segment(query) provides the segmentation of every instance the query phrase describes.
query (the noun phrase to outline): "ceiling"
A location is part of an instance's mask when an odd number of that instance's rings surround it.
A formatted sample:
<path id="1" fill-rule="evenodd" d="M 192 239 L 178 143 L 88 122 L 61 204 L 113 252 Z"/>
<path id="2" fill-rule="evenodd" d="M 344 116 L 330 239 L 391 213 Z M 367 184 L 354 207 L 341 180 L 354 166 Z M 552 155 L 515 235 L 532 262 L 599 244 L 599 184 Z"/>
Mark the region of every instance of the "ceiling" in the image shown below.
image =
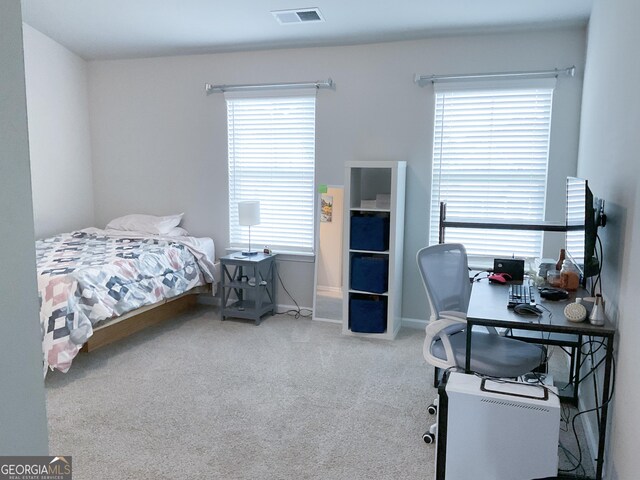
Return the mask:
<path id="1" fill-rule="evenodd" d="M 591 11 L 592 0 L 314 0 L 153 0 L 22 0 L 24 22 L 86 59 L 129 58 L 289 47 L 351 44 L 420 38 L 439 35 L 586 25 Z M 269 11 L 319 7 L 325 22 L 280 25 Z"/>

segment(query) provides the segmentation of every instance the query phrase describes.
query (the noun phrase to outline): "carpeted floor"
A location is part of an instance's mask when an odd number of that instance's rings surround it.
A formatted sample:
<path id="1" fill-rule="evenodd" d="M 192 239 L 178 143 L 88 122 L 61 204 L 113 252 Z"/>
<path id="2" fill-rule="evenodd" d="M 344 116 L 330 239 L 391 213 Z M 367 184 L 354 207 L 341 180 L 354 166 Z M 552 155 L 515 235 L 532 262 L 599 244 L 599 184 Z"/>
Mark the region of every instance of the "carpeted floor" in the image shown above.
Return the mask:
<path id="1" fill-rule="evenodd" d="M 222 323 L 215 307 L 199 306 L 196 310 L 93 353 L 79 355 L 68 374 L 50 373 L 46 380 L 51 454 L 73 456 L 74 479 L 357 479 L 362 478 L 391 479 L 432 478 L 434 447 L 425 445 L 420 438 L 428 422 L 427 405 L 436 392 L 431 386 L 433 370 L 425 365 L 422 354 L 423 331 L 403 329 L 394 342 L 347 337 L 340 334 L 340 325 L 318 322 L 281 315 L 266 319 L 258 328 L 251 322 L 230 320 Z"/>
<path id="2" fill-rule="evenodd" d="M 433 419 L 425 409 L 437 392 L 431 387 L 433 371 L 422 358 L 423 330 L 402 329 L 395 342 L 342 336 L 340 325 L 281 315 L 268 318 L 259 326 L 242 320 L 221 322 L 216 307 L 199 306 L 192 311 L 94 353 L 78 355 L 68 374 L 49 373 L 46 380 L 51 454 L 73 456 L 74 479 L 334 479 L 405 479 L 434 478 L 434 447 L 423 444 L 421 436 Z M 552 359 L 554 377 L 565 378 L 566 363 L 559 351 Z M 561 432 L 561 443 L 576 453 L 576 444 L 570 432 Z M 561 464 L 565 469 L 571 464 L 561 455 Z M 581 443 L 585 445 L 584 436 L 578 424 Z M 585 466 L 587 475 L 593 471 L 590 464 Z"/>

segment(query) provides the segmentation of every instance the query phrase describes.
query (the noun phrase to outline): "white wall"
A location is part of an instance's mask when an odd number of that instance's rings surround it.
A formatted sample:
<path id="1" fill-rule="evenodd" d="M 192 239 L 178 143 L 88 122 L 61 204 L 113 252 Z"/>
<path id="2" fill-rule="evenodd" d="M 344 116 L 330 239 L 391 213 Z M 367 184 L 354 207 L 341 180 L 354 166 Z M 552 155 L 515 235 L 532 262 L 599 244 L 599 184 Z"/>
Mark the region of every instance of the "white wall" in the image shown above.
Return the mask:
<path id="1" fill-rule="evenodd" d="M 0 278 L 0 455 L 48 455 L 48 446 L 44 388 L 42 373 L 42 354 L 36 283 L 33 217 L 30 180 L 24 69 L 22 46 L 22 24 L 19 0 L 0 1 L 0 87 L 2 91 L 0 98 L 0 203 L 2 210 L 0 225 L 0 236 L 2 243 L 0 258 L 4 274 Z"/>
<path id="2" fill-rule="evenodd" d="M 93 225 L 93 179 L 92 175 L 88 101 L 88 79 L 86 62 L 46 36 L 24 24 L 24 41 L 29 140 L 31 163 L 34 216 L 36 239 Z"/>
<path id="3" fill-rule="evenodd" d="M 639 188 L 640 170 L 640 92 L 638 88 L 640 65 L 637 52 L 640 47 L 640 30 L 637 23 L 640 18 L 640 3 L 635 0 L 596 0 L 590 22 L 581 123 L 578 174 L 588 180 L 595 195 L 605 199 L 608 224 L 600 232 L 604 248 L 604 257 L 602 287 L 607 303 L 606 313 L 618 324 L 616 389 L 613 404 L 612 428 L 609 433 L 608 480 L 624 480 L 638 477 L 636 438 L 640 429 L 640 418 L 637 413 L 640 395 L 637 367 L 640 363 L 638 308 L 637 275 L 640 270 L 640 196 Z"/>
<path id="4" fill-rule="evenodd" d="M 319 90 L 317 105 L 317 183 L 343 185 L 344 163 L 350 160 L 406 160 L 408 164 L 404 268 L 403 317 L 428 319 L 426 299 L 415 264 L 415 252 L 427 243 L 433 121 L 433 95 L 431 87 L 421 88 L 412 83 L 414 74 L 473 73 L 478 72 L 536 70 L 577 65 L 577 79 L 559 78 L 554 102 L 551 152 L 550 189 L 558 197 L 548 202 L 548 209 L 555 212 L 554 218 L 562 220 L 565 177 L 576 171 L 581 81 L 585 52 L 584 29 L 456 37 L 370 45 L 279 50 L 117 61 L 98 61 L 89 63 L 91 128 L 94 159 L 96 222 L 101 226 L 112 217 L 132 211 L 161 214 L 184 211 L 186 227 L 195 234 L 213 236 L 220 253 L 228 243 L 226 113 L 223 95 L 204 96 L 204 82 L 233 84 L 299 81 L 333 78 L 337 86 L 335 91 Z M 313 263 L 282 263 L 281 272 L 286 285 L 301 305 L 312 305 Z M 557 256 L 556 247 L 548 255 Z"/>

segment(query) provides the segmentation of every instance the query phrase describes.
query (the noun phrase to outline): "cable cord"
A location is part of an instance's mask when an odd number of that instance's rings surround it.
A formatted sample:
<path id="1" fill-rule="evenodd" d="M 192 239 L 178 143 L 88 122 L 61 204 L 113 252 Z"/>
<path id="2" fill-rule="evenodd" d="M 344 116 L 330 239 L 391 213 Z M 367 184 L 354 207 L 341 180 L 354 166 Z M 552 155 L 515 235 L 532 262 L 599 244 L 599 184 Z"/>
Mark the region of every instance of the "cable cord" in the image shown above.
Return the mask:
<path id="1" fill-rule="evenodd" d="M 296 319 L 303 318 L 310 318 L 313 314 L 312 310 L 305 308 L 301 308 L 298 303 L 295 299 L 290 293 L 285 286 L 279 272 L 279 270 L 276 266 L 276 272 L 279 282 L 283 289 L 291 300 L 292 300 L 296 307 L 295 309 L 291 309 L 280 312 L 275 312 L 278 314 L 286 314 L 292 316 Z M 302 313 L 307 312 L 309 313 Z"/>
<path id="2" fill-rule="evenodd" d="M 599 360 L 596 364 L 591 366 L 588 371 L 583 377 L 579 379 L 578 384 L 582 382 L 591 375 L 595 373 L 602 363 L 606 360 L 606 356 Z M 587 353 L 582 352 L 585 358 L 581 361 L 580 368 L 584 365 L 587 357 L 590 357 L 592 352 L 585 352 Z M 599 341 L 590 340 L 590 341 L 586 343 L 598 343 L 602 344 L 593 352 L 595 354 L 602 346 L 603 342 Z"/>
<path id="3" fill-rule="evenodd" d="M 602 242 L 599 236 L 600 235 L 596 235 L 597 247 L 594 252 L 597 260 L 598 260 L 598 272 L 596 278 L 592 283 L 591 292 L 590 292 L 592 297 L 596 295 L 598 284 L 599 284 L 600 293 L 602 293 L 602 289 L 601 274 L 603 266 L 604 260 L 603 249 Z"/>
<path id="4" fill-rule="evenodd" d="M 574 468 L 569 471 L 574 471 L 580 468 L 582 473 L 577 473 L 577 475 L 586 476 L 586 471 L 584 467 L 576 456 L 566 447 L 560 441 L 559 446 L 560 448 L 565 455 L 565 457 L 570 464 Z"/>
<path id="5" fill-rule="evenodd" d="M 599 397 L 598 392 L 598 381 L 597 370 L 602 361 L 606 359 L 606 355 L 594 366 L 595 361 L 593 347 L 593 337 L 590 336 L 589 339 L 590 351 L 589 355 L 591 360 L 591 364 L 593 373 L 592 380 L 593 378 L 595 406 L 598 407 L 598 401 Z M 596 410 L 596 415 L 598 424 L 600 424 L 600 414 L 599 410 Z"/>
<path id="6" fill-rule="evenodd" d="M 478 282 L 484 278 L 488 278 L 490 275 L 492 271 L 493 270 L 483 270 L 479 271 L 472 277 L 471 282 Z M 487 275 L 479 278 L 478 278 L 480 274 L 485 274 Z"/>
<path id="7" fill-rule="evenodd" d="M 561 403 L 561 424 L 560 429 L 564 432 L 568 432 L 569 428 L 569 424 L 571 420 L 571 409 L 570 407 L 566 405 Z"/>
<path id="8" fill-rule="evenodd" d="M 573 472 L 582 466 L 582 450 L 575 426 L 576 419 L 581 415 L 596 411 L 600 411 L 603 407 L 611 402 L 615 391 L 616 375 L 616 362 L 612 352 L 611 351 L 612 359 L 612 378 L 610 392 L 606 399 L 599 405 L 593 408 L 581 411 L 575 414 L 572 421 L 572 429 L 578 448 L 578 463 L 573 469 L 559 469 L 559 471 L 564 473 Z"/>
<path id="9" fill-rule="evenodd" d="M 596 354 L 606 344 L 600 340 L 593 340 L 592 337 L 588 337 L 591 339 L 586 343 L 590 344 L 590 350 L 586 352 L 581 349 L 585 344 L 580 345 L 581 360 L 576 370 L 579 374 L 582 370 L 582 369 L 591 353 Z M 576 378 L 576 386 L 586 379 L 588 376 L 592 374 L 592 370 L 597 368 L 601 365 L 604 360 L 603 357 L 596 365 L 591 367 L 587 373 L 581 378 Z M 592 346 L 595 342 L 599 345 L 594 351 Z M 567 354 L 569 353 L 565 351 Z"/>

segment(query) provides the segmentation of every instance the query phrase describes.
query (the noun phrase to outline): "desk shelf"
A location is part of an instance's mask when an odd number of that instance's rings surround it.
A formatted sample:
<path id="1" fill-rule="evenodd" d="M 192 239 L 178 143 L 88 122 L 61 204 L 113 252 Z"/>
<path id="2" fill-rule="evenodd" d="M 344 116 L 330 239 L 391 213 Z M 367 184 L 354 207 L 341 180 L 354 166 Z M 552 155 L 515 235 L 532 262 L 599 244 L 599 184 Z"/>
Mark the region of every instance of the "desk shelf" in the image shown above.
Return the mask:
<path id="1" fill-rule="evenodd" d="M 564 232 L 584 229 L 584 226 L 572 225 L 568 226 L 564 223 L 541 221 L 517 221 L 501 219 L 487 219 L 483 221 L 469 220 L 460 219 L 454 220 L 446 220 L 446 202 L 440 202 L 439 219 L 439 243 L 445 243 L 445 228 L 485 229 L 494 230 L 511 230 L 534 231 L 559 232 Z"/>

